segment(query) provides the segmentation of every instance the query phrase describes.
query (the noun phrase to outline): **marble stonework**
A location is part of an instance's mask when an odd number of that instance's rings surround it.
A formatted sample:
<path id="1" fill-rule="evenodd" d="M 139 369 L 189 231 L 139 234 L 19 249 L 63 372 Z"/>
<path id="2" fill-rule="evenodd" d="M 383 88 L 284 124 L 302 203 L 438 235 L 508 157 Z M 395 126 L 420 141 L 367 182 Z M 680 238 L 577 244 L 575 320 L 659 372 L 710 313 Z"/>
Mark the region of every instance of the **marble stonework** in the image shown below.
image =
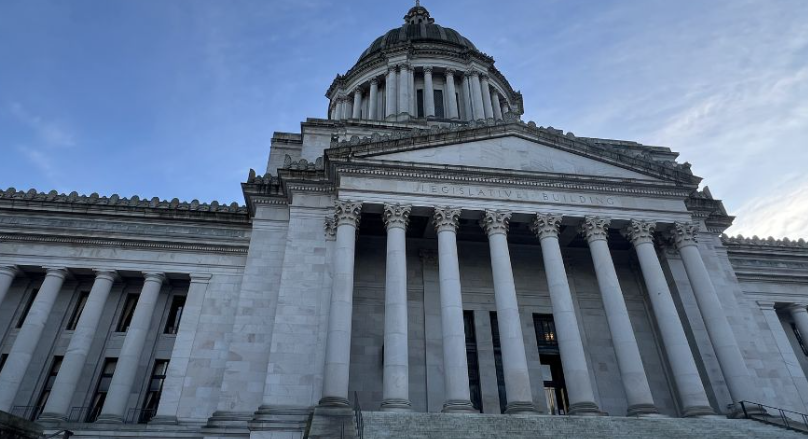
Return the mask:
<path id="1" fill-rule="evenodd" d="M 300 133 L 274 133 L 265 173 L 251 171 L 242 185 L 245 205 L 0 189 L 0 410 L 40 420 L 52 433 L 64 426 L 89 437 L 113 437 L 124 429 L 130 437 L 275 438 L 332 437 L 357 397 L 363 409 L 403 416 L 402 412 L 548 414 L 559 405 L 545 390 L 549 359 L 557 359 L 566 381 L 565 410 L 579 416 L 734 416 L 738 400 L 751 400 L 796 411 L 808 411 L 808 349 L 800 343 L 808 334 L 808 244 L 798 241 L 723 236 L 732 221 L 721 204 L 670 148 L 579 136 L 521 120 L 523 103 L 494 62 L 456 31 L 439 26 L 424 7 L 409 10 L 404 26 L 373 42 L 353 68 L 336 78 L 327 91 L 329 116 L 303 121 Z M 537 316 L 554 316 L 556 346 L 546 351 L 533 323 Z M 95 402 L 106 361 L 119 359 L 102 403 Z M 154 365 L 167 360 L 160 394 L 151 393 Z M 178 327 L 172 319 L 172 302 L 185 299 Z M 139 298 L 128 324 L 122 326 L 130 296 Z"/>

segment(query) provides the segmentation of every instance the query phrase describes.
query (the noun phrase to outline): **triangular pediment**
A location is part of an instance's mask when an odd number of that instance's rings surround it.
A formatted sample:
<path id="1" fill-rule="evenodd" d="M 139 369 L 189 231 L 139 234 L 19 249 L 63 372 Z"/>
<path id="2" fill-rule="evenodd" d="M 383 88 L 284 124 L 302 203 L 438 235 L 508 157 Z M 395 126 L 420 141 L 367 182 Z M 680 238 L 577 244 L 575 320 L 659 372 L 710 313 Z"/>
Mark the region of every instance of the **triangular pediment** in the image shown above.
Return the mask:
<path id="1" fill-rule="evenodd" d="M 375 155 L 366 158 L 388 162 L 395 162 L 437 165 L 447 165 L 477 168 L 512 170 L 526 172 L 545 173 L 655 181 L 659 179 L 625 167 L 619 166 L 591 157 L 566 151 L 535 141 L 515 136 L 505 136 L 460 143 L 443 145 Z"/>

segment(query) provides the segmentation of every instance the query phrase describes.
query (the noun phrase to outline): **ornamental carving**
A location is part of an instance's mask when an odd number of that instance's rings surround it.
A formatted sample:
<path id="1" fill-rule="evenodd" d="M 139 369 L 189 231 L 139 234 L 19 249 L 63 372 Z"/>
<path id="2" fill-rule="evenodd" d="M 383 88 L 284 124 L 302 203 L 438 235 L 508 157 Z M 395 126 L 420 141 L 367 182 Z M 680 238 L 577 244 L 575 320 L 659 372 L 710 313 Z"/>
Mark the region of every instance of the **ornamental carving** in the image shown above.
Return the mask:
<path id="1" fill-rule="evenodd" d="M 362 203 L 348 200 L 340 200 L 335 203 L 335 218 L 337 226 L 346 225 L 351 225 L 358 227 L 359 225 Z"/>
<path id="2" fill-rule="evenodd" d="M 445 71 L 445 74 L 448 76 L 454 76 L 457 71 L 456 70 L 451 68 L 447 68 Z"/>
<path id="3" fill-rule="evenodd" d="M 581 224 L 580 227 L 580 233 L 585 237 L 588 242 L 599 240 L 608 240 L 608 232 L 611 220 L 609 219 L 591 216 L 587 216 Z"/>
<path id="4" fill-rule="evenodd" d="M 336 239 L 336 220 L 334 216 L 326 216 L 324 220 L 324 229 L 326 240 L 332 241 Z"/>
<path id="5" fill-rule="evenodd" d="M 530 226 L 531 232 L 532 230 L 540 240 L 546 237 L 558 237 L 560 231 L 562 216 L 554 214 L 537 214 L 536 217 Z"/>
<path id="6" fill-rule="evenodd" d="M 631 220 L 629 224 L 621 233 L 635 246 L 644 243 L 653 243 L 654 235 L 656 227 L 656 222 L 647 222 L 635 220 Z"/>
<path id="7" fill-rule="evenodd" d="M 507 234 L 509 226 L 509 223 L 512 213 L 506 210 L 486 210 L 482 218 L 479 223 L 480 225 L 485 231 L 487 235 L 491 235 L 499 233 L 503 234 Z"/>
<path id="8" fill-rule="evenodd" d="M 395 227 L 406 229 L 408 224 L 411 211 L 411 205 L 402 205 L 398 203 L 394 204 L 387 204 L 384 205 L 383 220 L 385 225 L 388 230 Z"/>
<path id="9" fill-rule="evenodd" d="M 456 232 L 457 228 L 459 225 L 459 219 L 461 212 L 461 208 L 445 207 L 438 207 L 434 209 L 433 219 L 433 223 L 437 232 L 448 231 Z"/>
<path id="10" fill-rule="evenodd" d="M 433 67 L 431 66 L 424 66 L 423 69 L 424 73 L 432 73 L 433 69 Z"/>
<path id="11" fill-rule="evenodd" d="M 697 239 L 698 225 L 691 223 L 685 223 L 675 222 L 672 231 L 671 229 L 672 239 L 677 249 L 692 245 L 697 245 Z"/>

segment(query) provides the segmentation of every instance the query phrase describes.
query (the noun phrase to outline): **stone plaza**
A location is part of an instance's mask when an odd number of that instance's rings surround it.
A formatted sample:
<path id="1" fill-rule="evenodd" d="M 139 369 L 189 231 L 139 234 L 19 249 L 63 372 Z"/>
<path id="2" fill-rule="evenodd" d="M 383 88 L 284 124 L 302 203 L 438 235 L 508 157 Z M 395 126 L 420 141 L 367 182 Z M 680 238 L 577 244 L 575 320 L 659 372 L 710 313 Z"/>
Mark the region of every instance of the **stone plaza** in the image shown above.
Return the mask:
<path id="1" fill-rule="evenodd" d="M 299 133 L 274 133 L 265 172 L 252 171 L 241 185 L 246 205 L 0 189 L 0 410 L 38 423 L 51 432 L 68 428 L 82 438 L 253 438 L 354 437 L 354 405 L 360 404 L 369 422 L 446 422 L 515 419 L 524 425 L 575 418 L 642 418 L 658 428 L 688 417 L 697 426 L 742 416 L 742 400 L 800 412 L 808 409 L 808 243 L 797 241 L 725 236 L 733 217 L 670 148 L 619 140 L 583 137 L 522 120 L 523 100 L 488 56 L 455 30 L 437 25 L 425 7 L 416 4 L 404 17 L 405 23 L 374 40 L 351 69 L 335 78 L 327 91 L 328 118 L 307 118 Z M 789 437 L 775 428 L 773 437 Z"/>

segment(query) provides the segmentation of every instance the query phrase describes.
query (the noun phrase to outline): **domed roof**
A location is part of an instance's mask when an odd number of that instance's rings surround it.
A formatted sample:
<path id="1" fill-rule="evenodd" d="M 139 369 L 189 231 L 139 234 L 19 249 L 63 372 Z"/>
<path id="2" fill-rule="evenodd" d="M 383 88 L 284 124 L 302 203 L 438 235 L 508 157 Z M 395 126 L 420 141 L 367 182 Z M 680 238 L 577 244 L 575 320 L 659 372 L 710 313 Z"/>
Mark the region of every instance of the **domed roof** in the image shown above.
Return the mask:
<path id="1" fill-rule="evenodd" d="M 359 57 L 360 61 L 386 48 L 409 42 L 435 42 L 452 44 L 468 50 L 477 50 L 473 43 L 455 30 L 435 24 L 428 11 L 418 3 L 415 7 L 411 8 L 404 18 L 405 24 L 398 28 L 393 29 L 376 39 Z"/>

